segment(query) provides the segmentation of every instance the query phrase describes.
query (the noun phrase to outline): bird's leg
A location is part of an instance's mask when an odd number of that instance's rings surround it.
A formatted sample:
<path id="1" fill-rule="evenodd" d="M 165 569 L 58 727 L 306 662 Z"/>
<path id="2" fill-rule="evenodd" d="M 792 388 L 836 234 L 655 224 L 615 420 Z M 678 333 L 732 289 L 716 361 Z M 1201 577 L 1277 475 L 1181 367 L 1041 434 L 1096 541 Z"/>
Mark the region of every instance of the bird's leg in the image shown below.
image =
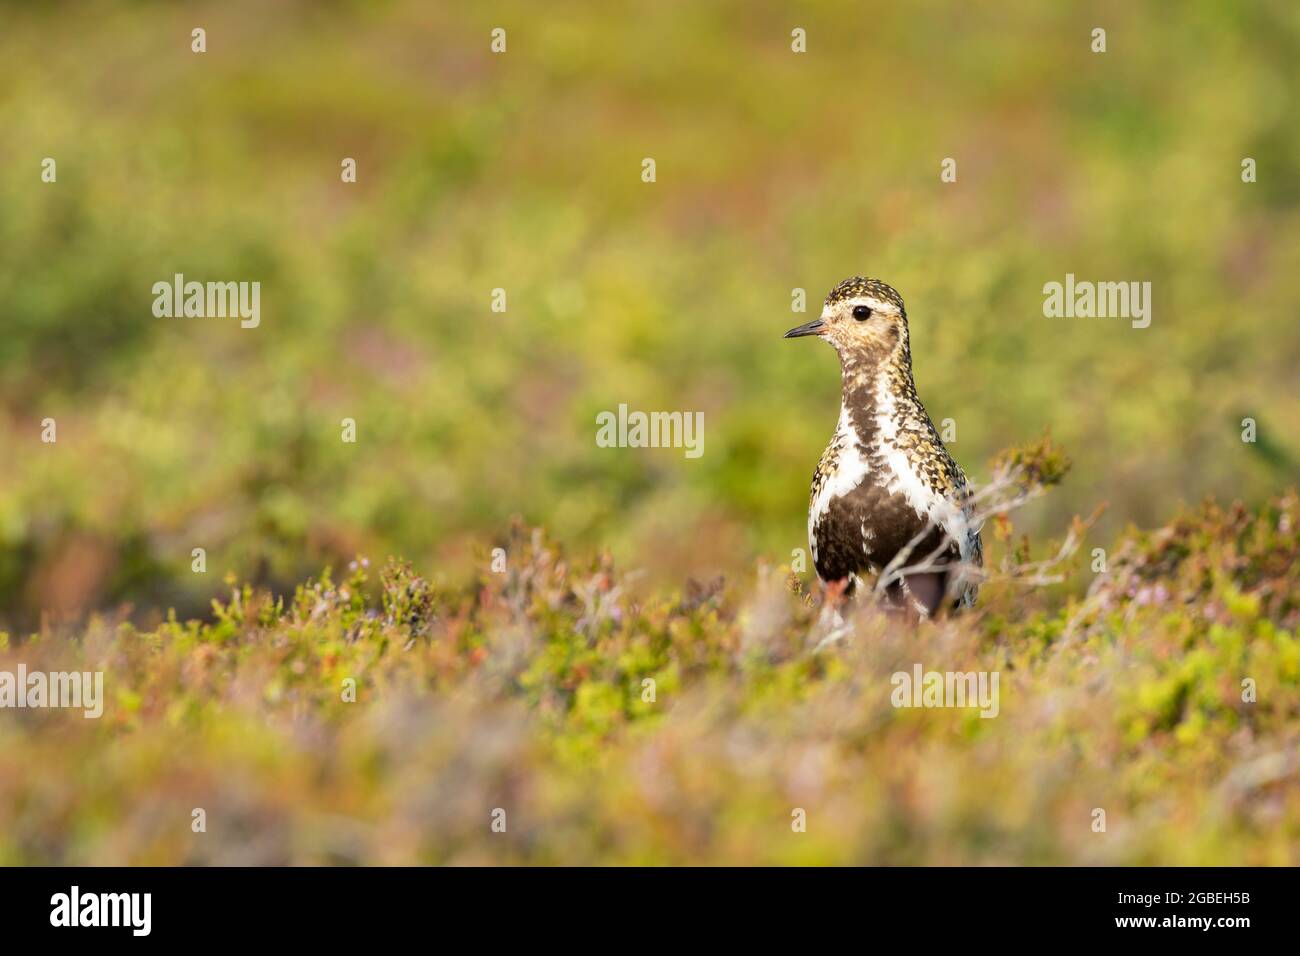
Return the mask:
<path id="1" fill-rule="evenodd" d="M 819 650 L 852 634 L 852 626 L 845 622 L 840 610 L 847 601 L 847 594 L 852 578 L 846 577 L 836 581 L 828 581 L 825 586 L 823 607 L 819 619 L 819 629 L 827 632 L 817 643 L 814 650 Z"/>
<path id="2" fill-rule="evenodd" d="M 825 603 L 837 609 L 845 603 L 847 591 L 852 578 L 846 577 L 841 579 L 827 582 L 825 586 Z"/>
<path id="3" fill-rule="evenodd" d="M 885 614 L 901 621 L 916 624 L 922 619 L 929 617 L 929 612 L 923 601 L 919 600 L 908 579 L 904 578 L 895 581 L 886 587 L 881 607 Z"/>
<path id="4" fill-rule="evenodd" d="M 903 587 L 912 608 L 922 617 L 933 616 L 941 606 L 944 600 L 946 578 L 941 574 L 932 572 L 909 575 L 903 582 Z"/>

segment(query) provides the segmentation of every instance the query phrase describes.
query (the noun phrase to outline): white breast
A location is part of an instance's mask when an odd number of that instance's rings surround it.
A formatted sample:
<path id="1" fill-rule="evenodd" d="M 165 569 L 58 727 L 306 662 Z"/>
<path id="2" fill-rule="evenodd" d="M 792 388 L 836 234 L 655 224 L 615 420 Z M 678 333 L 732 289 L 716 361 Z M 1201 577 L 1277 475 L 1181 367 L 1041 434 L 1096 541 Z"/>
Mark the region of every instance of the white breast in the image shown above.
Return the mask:
<path id="1" fill-rule="evenodd" d="M 823 480 L 809 511 L 808 534 L 813 560 L 818 560 L 815 530 L 829 508 L 831 501 L 852 491 L 860 485 L 870 472 L 870 465 L 863 443 L 853 424 L 847 407 L 842 404 L 841 414 L 831 443 L 840 445 L 835 470 Z"/>

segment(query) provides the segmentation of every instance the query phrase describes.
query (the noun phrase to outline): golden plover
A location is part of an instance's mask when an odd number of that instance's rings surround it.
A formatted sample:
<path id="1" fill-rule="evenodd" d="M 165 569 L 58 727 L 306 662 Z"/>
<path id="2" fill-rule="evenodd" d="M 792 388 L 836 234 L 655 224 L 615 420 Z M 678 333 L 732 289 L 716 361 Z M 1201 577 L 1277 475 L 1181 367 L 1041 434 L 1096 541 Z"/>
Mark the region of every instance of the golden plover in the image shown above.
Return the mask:
<path id="1" fill-rule="evenodd" d="M 819 335 L 838 351 L 842 373 L 842 402 L 837 428 L 817 467 L 811 486 L 808 531 L 815 569 L 833 597 L 853 592 L 864 574 L 885 575 L 883 591 L 892 603 L 908 605 L 928 615 L 946 602 L 969 607 L 975 600 L 976 582 L 969 568 L 982 564 L 982 546 L 970 488 L 962 469 L 950 456 L 916 392 L 912 370 L 907 317 L 902 298 L 892 287 L 875 278 L 851 277 L 830 292 L 819 317 L 784 334 L 786 338 Z"/>

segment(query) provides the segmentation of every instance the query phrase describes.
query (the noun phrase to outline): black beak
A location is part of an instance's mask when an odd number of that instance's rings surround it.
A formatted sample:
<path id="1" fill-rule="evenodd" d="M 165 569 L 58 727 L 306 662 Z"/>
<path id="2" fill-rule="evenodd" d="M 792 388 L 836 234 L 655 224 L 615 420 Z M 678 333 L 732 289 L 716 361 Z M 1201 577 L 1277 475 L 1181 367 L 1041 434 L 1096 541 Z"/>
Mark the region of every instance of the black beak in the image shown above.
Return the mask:
<path id="1" fill-rule="evenodd" d="M 791 329 L 784 334 L 783 338 L 789 338 L 813 335 L 818 335 L 827 327 L 822 319 L 819 317 L 800 326 Z"/>

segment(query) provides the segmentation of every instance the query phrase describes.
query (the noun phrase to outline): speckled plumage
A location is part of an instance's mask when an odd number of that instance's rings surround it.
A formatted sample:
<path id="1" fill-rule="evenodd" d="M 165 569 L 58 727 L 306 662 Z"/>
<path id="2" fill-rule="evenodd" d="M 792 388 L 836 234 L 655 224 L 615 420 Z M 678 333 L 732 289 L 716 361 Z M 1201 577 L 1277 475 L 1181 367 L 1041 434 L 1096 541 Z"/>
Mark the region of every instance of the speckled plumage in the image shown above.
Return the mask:
<path id="1" fill-rule="evenodd" d="M 889 302 L 905 314 L 904 302 L 900 294 L 889 285 L 878 279 L 857 276 L 853 276 L 843 280 L 828 293 L 826 303 L 831 306 L 856 297 L 870 297 Z"/>
<path id="2" fill-rule="evenodd" d="M 972 526 L 971 489 L 960 466 L 950 456 L 918 396 L 914 384 L 905 306 L 897 291 L 877 279 L 853 277 L 837 285 L 828 296 L 821 317 L 787 334 L 818 335 L 831 341 L 840 354 L 843 386 L 841 413 L 834 435 L 817 465 L 810 494 L 809 535 L 816 571 L 826 582 L 849 581 L 849 588 L 864 574 L 878 575 L 906 547 L 913 549 L 897 566 L 915 566 L 928 559 L 942 566 L 927 571 L 926 588 L 964 607 L 973 603 L 976 587 L 967 567 L 983 563 L 979 529 Z M 930 612 L 941 603 L 938 598 L 919 598 L 921 575 L 889 590 Z"/>

